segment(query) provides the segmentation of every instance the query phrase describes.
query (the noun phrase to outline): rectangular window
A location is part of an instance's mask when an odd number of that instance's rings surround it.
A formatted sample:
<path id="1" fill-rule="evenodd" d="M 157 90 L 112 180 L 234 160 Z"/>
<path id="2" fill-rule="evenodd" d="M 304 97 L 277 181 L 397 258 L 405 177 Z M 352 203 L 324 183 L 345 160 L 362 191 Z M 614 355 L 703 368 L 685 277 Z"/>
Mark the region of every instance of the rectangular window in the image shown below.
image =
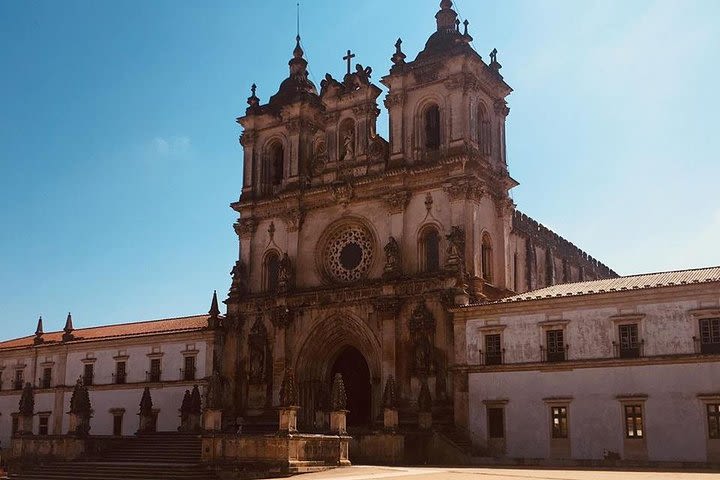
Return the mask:
<path id="1" fill-rule="evenodd" d="M 699 319 L 700 325 L 701 353 L 720 353 L 720 318 L 709 318 L 705 319 Z"/>
<path id="2" fill-rule="evenodd" d="M 561 406 L 553 406 L 551 409 L 551 437 L 561 439 L 568 438 L 567 415 L 567 407 Z"/>
<path id="3" fill-rule="evenodd" d="M 51 386 L 52 372 L 52 368 L 46 366 L 43 370 L 43 374 L 41 382 L 41 388 L 47 389 L 52 387 Z"/>
<path id="4" fill-rule="evenodd" d="M 117 384 L 126 384 L 126 361 L 119 361 L 116 363 L 115 382 Z"/>
<path id="5" fill-rule="evenodd" d="M 16 390 L 22 390 L 22 389 L 24 385 L 24 370 L 19 369 L 15 371 L 15 376 L 13 384 L 13 389 Z"/>
<path id="6" fill-rule="evenodd" d="M 564 333 L 562 329 L 546 331 L 547 353 L 547 361 L 552 362 L 565 361 L 565 356 Z"/>
<path id="7" fill-rule="evenodd" d="M 710 439 L 720 439 L 720 404 L 706 404 L 707 411 L 708 431 L 708 435 Z"/>
<path id="8" fill-rule="evenodd" d="M 183 379 L 186 381 L 190 381 L 195 380 L 195 366 L 196 358 L 193 356 L 186 356 L 184 359 L 184 364 Z"/>
<path id="9" fill-rule="evenodd" d="M 161 376 L 161 361 L 158 357 L 157 359 L 151 359 L 149 377 L 149 382 L 160 382 Z"/>
<path id="10" fill-rule="evenodd" d="M 634 438 L 638 439 L 643 438 L 644 434 L 643 423 L 642 405 L 635 404 L 637 405 L 624 405 L 625 419 L 625 434 L 626 438 Z"/>
<path id="11" fill-rule="evenodd" d="M 94 364 L 90 363 L 86 363 L 84 366 L 83 380 L 83 384 L 87 386 L 93 385 L 94 377 Z"/>
<path id="12" fill-rule="evenodd" d="M 498 365 L 502 363 L 501 334 L 486 334 L 485 337 L 485 365 Z"/>
<path id="13" fill-rule="evenodd" d="M 637 324 L 618 325 L 619 333 L 619 358 L 636 358 L 640 357 L 640 344 Z"/>
<path id="14" fill-rule="evenodd" d="M 16 413 L 12 417 L 12 421 L 11 432 L 12 436 L 14 436 L 18 433 L 19 427 L 19 419 Z"/>
<path id="15" fill-rule="evenodd" d="M 40 416 L 39 419 L 39 427 L 38 434 L 41 435 L 48 435 L 49 425 L 49 417 L 47 416 Z"/>
<path id="16" fill-rule="evenodd" d="M 488 434 L 488 438 L 504 438 L 504 409 L 499 407 L 488 407 L 487 410 Z"/>
<path id="17" fill-rule="evenodd" d="M 113 435 L 116 436 L 122 436 L 122 431 L 123 415 L 121 414 L 114 414 L 113 419 Z"/>

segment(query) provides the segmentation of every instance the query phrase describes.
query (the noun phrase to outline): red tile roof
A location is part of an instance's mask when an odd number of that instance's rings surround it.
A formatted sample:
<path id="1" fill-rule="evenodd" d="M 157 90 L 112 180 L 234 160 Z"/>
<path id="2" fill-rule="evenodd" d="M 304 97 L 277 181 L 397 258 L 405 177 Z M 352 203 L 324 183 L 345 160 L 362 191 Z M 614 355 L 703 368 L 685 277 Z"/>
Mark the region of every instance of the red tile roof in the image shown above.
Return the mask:
<path id="1" fill-rule="evenodd" d="M 704 268 L 643 274 L 589 281 L 554 285 L 505 298 L 491 303 L 497 304 L 537 300 L 561 297 L 571 297 L 612 292 L 646 289 L 681 285 L 720 282 L 720 266 Z"/>
<path id="2" fill-rule="evenodd" d="M 208 315 L 202 315 L 120 324 L 76 329 L 72 332 L 75 338 L 72 342 L 109 339 L 121 337 L 133 337 L 162 334 L 178 333 L 201 330 L 207 327 Z M 0 342 L 0 350 L 13 349 L 34 346 L 34 335 L 21 338 Z M 60 343 L 64 332 L 47 332 L 42 337 L 44 341 L 43 345 Z"/>

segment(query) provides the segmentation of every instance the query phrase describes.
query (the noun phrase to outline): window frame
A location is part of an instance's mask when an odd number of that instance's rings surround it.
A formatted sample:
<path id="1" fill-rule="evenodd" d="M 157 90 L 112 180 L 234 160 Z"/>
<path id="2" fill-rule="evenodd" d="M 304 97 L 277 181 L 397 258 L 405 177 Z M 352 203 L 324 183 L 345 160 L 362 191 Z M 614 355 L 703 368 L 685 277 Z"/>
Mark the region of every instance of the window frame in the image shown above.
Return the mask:
<path id="1" fill-rule="evenodd" d="M 562 362 L 567 360 L 567 350 L 565 341 L 566 337 L 564 328 L 549 328 L 545 330 L 545 340 L 546 356 L 545 361 L 549 363 L 555 363 Z"/>
<path id="2" fill-rule="evenodd" d="M 90 386 L 94 385 L 94 378 L 95 374 L 94 369 L 94 363 L 90 362 L 86 362 L 83 366 L 83 376 L 82 374 L 83 385 Z"/>
<path id="3" fill-rule="evenodd" d="M 196 381 L 197 363 L 197 356 L 193 354 L 183 355 L 183 366 L 182 381 Z M 191 374 L 188 374 L 188 364 L 189 360 L 192 364 Z"/>
<path id="4" fill-rule="evenodd" d="M 549 405 L 550 411 L 550 433 L 552 439 L 568 439 L 569 437 L 568 414 L 569 406 L 564 404 L 552 405 Z"/>
<path id="5" fill-rule="evenodd" d="M 481 401 L 485 407 L 485 413 L 486 427 L 485 436 L 488 441 L 500 441 L 505 442 L 507 438 L 507 416 L 506 407 L 509 401 L 508 399 L 491 399 Z M 490 419 L 490 409 L 497 409 L 502 411 L 502 437 L 497 437 L 491 436 Z"/>
<path id="6" fill-rule="evenodd" d="M 442 270 L 441 247 L 442 238 L 440 234 L 440 228 L 436 225 L 432 223 L 423 226 L 420 230 L 418 237 L 418 271 L 424 273 L 437 273 Z M 428 240 L 431 237 L 435 239 L 436 253 L 431 260 L 431 253 Z"/>
<path id="7" fill-rule="evenodd" d="M 422 145 L 422 149 L 427 152 L 436 152 L 441 150 L 443 141 L 442 126 L 443 123 L 442 118 L 443 118 L 441 109 L 438 103 L 432 101 L 425 105 L 422 110 L 422 135 L 423 140 Z M 437 122 L 436 128 L 436 132 L 431 132 L 433 120 Z M 436 112 L 435 118 L 430 118 L 431 112 Z"/>
<path id="8" fill-rule="evenodd" d="M 38 414 L 38 436 L 48 436 L 50 433 L 50 423 L 49 421 L 50 417 L 50 413 L 44 412 Z M 44 434 L 43 432 L 44 429 Z"/>
<path id="9" fill-rule="evenodd" d="M 632 440 L 640 440 L 644 439 L 646 434 L 645 429 L 645 420 L 643 404 L 639 402 L 635 403 L 629 402 L 623 404 L 624 434 L 625 439 Z"/>
<path id="10" fill-rule="evenodd" d="M 493 283 L 493 265 L 494 261 L 493 254 L 492 238 L 486 230 L 481 236 L 481 251 L 480 260 L 481 274 L 484 281 L 491 284 Z"/>
<path id="11" fill-rule="evenodd" d="M 44 366 L 42 375 L 40 389 L 48 389 L 52 388 L 52 370 L 53 370 L 51 366 Z"/>
<path id="12" fill-rule="evenodd" d="M 273 248 L 266 252 L 263 258 L 263 277 L 262 279 L 263 291 L 268 292 L 274 292 L 278 290 L 280 264 L 281 256 L 279 251 Z M 270 264 L 274 261 L 273 265 Z"/>

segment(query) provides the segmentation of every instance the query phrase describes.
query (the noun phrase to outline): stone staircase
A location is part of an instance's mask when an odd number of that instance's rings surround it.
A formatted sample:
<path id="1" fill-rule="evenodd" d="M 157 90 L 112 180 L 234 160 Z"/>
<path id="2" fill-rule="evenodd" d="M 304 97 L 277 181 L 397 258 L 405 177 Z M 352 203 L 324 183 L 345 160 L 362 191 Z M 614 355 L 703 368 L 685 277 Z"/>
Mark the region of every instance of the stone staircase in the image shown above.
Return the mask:
<path id="1" fill-rule="evenodd" d="M 38 464 L 24 468 L 22 472 L 10 475 L 9 479 L 26 480 L 32 479 L 55 480 L 216 480 L 213 472 L 200 464 L 201 454 L 201 441 L 198 436 L 174 433 L 154 433 L 114 441 L 108 449 L 92 461 L 58 462 L 46 464 Z"/>

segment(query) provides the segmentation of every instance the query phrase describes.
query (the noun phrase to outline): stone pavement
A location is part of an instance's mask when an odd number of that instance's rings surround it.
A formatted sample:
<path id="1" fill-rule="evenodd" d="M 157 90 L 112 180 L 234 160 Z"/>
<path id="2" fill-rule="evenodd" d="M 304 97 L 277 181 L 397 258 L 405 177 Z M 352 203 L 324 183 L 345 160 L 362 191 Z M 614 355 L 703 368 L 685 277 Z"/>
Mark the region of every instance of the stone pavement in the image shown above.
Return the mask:
<path id="1" fill-rule="evenodd" d="M 720 472 L 708 472 L 704 473 L 673 471 L 619 471 L 544 469 L 490 468 L 437 467 L 388 467 L 354 466 L 345 468 L 301 475 L 298 479 L 303 480 L 374 480 L 378 479 L 411 480 L 447 479 L 452 480 L 606 480 L 712 480 L 720 479 Z"/>

